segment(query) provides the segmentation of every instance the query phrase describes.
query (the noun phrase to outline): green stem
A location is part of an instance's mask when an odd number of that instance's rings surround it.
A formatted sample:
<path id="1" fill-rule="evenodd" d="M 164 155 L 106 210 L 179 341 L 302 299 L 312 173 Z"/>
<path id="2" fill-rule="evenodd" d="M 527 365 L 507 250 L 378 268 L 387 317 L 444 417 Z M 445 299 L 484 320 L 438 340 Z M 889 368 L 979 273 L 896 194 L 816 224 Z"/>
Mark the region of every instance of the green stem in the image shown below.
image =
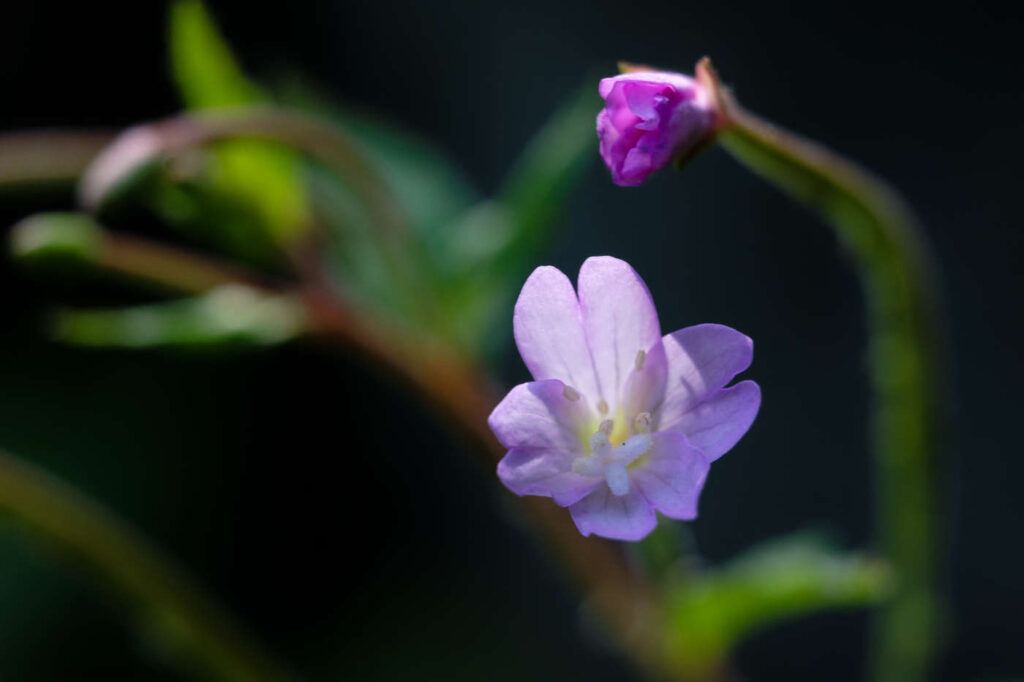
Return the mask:
<path id="1" fill-rule="evenodd" d="M 908 682 L 927 679 L 942 635 L 943 608 L 937 587 L 939 558 L 940 503 L 937 488 L 941 436 L 945 423 L 945 329 L 930 245 L 905 204 L 883 181 L 829 150 L 765 122 L 741 109 L 722 87 L 706 59 L 698 65 L 698 76 L 717 93 L 721 116 L 719 138 L 728 151 L 748 167 L 821 216 L 830 225 L 853 259 L 865 293 L 869 333 L 869 362 L 874 393 L 873 432 L 877 483 L 876 531 L 881 547 L 899 576 L 896 594 L 879 612 L 874 635 L 873 676 L 877 681 Z"/>
<path id="2" fill-rule="evenodd" d="M 112 588 L 138 613 L 141 624 L 160 638 L 160 642 L 190 671 L 209 679 L 281 681 L 293 679 L 281 666 L 261 652 L 258 646 L 232 622 L 226 612 L 216 605 L 164 555 L 133 530 L 120 523 L 111 513 L 64 483 L 0 451 L 0 511 L 10 515 L 36 534 L 83 563 Z"/>

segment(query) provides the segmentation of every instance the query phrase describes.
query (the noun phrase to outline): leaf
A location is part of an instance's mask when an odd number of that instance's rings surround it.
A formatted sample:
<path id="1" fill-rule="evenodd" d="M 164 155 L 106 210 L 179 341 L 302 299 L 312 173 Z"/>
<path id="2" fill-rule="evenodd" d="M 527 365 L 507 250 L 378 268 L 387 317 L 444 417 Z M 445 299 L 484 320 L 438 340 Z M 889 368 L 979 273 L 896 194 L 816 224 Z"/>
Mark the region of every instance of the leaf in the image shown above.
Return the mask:
<path id="1" fill-rule="evenodd" d="M 498 316 L 506 315 L 509 304 L 530 269 L 538 264 L 564 211 L 567 198 L 589 162 L 598 156 L 594 117 L 601 105 L 596 91 L 589 85 L 570 98 L 533 137 L 494 198 L 478 205 L 463 215 L 443 236 L 443 248 L 453 276 L 445 294 L 461 339 L 469 346 L 494 352 L 507 337 L 495 322 Z"/>
<path id="2" fill-rule="evenodd" d="M 827 609 L 854 608 L 880 603 L 892 589 L 892 573 L 885 562 L 857 553 L 844 552 L 831 547 L 819 536 L 809 533 L 798 533 L 768 542 L 706 574 L 687 578 L 687 582 L 668 587 L 669 637 L 668 654 L 680 668 L 695 671 L 721 660 L 736 642 L 759 628 L 784 620 Z M 685 633 L 685 638 L 674 636 L 676 632 Z"/>
<path id="3" fill-rule="evenodd" d="M 91 263 L 95 261 L 101 249 L 103 237 L 102 230 L 91 217 L 75 213 L 44 213 L 30 216 L 22 220 L 11 229 L 9 236 L 11 253 L 16 258 L 28 264 L 62 269 Z"/>
<path id="4" fill-rule="evenodd" d="M 66 310 L 58 313 L 54 322 L 54 335 L 59 340 L 76 345 L 99 347 L 142 348 L 174 347 L 179 348 L 196 348 L 226 345 L 239 346 L 264 346 L 282 343 L 299 335 L 305 325 L 301 305 L 287 296 L 266 294 L 244 285 L 232 284 L 222 286 L 194 298 L 117 309 L 97 310 Z"/>
<path id="5" fill-rule="evenodd" d="M 287 244 L 310 226 L 310 217 L 302 175 L 302 159 L 297 153 L 283 146 L 259 141 L 239 140 L 216 144 L 214 152 L 203 159 L 201 178 L 213 193 L 248 208 L 252 219 L 277 244 Z M 202 2 L 195 0 L 181 0 L 171 6 L 169 39 L 172 74 L 185 103 L 192 110 L 257 104 L 268 100 L 267 95 L 248 79 L 236 61 Z M 217 230 L 221 221 L 202 221 L 205 230 Z M 229 245 L 238 243 L 236 238 L 228 238 Z"/>

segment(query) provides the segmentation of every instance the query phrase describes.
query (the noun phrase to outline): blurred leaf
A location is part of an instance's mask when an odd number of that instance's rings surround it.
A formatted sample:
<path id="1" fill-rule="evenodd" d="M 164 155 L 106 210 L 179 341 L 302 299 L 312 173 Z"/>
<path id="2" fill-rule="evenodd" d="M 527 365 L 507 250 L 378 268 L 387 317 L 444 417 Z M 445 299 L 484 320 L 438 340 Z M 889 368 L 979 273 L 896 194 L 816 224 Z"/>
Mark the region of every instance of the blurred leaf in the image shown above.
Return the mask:
<path id="1" fill-rule="evenodd" d="M 239 66 L 204 5 L 200 0 L 180 0 L 172 5 L 170 13 L 170 56 L 174 78 L 184 100 L 190 106 L 196 108 L 245 105 L 267 99 L 260 89 L 249 81 Z"/>
<path id="2" fill-rule="evenodd" d="M 564 212 L 564 205 L 572 189 L 589 162 L 597 158 L 597 139 L 594 120 L 603 103 L 590 82 L 577 92 L 559 109 L 530 142 L 497 195 L 496 200 L 511 213 L 516 223 L 515 233 L 504 256 L 520 260 L 537 254 L 538 247 L 548 242 L 549 232 Z"/>
<path id="3" fill-rule="evenodd" d="M 892 576 L 888 566 L 880 560 L 835 549 L 816 534 L 799 533 L 765 543 L 708 574 L 688 577 L 687 582 L 668 587 L 669 633 L 685 632 L 685 641 L 670 634 L 668 655 L 683 669 L 700 670 L 721 660 L 735 643 L 758 628 L 801 615 L 827 609 L 860 607 L 880 603 L 892 589 Z"/>
<path id="4" fill-rule="evenodd" d="M 9 236 L 12 255 L 22 261 L 34 265 L 50 266 L 60 268 L 95 262 L 101 248 L 103 236 L 101 228 L 90 217 L 75 213 L 47 213 L 34 215 L 24 219 L 13 227 Z"/>
<path id="5" fill-rule="evenodd" d="M 398 315 L 405 320 L 451 341 L 454 327 L 447 315 L 437 310 L 436 297 L 451 269 L 443 233 L 481 198 L 461 171 L 431 144 L 387 118 L 337 105 L 316 87 L 300 77 L 289 76 L 278 89 L 281 101 L 331 122 L 354 141 L 396 205 L 402 224 L 399 233 L 389 233 L 376 224 L 363 202 L 343 176 L 316 167 L 308 171 L 310 199 L 319 225 L 325 228 L 327 247 L 324 262 L 329 277 L 347 296 Z"/>
<path id="6" fill-rule="evenodd" d="M 66 310 L 57 314 L 53 331 L 59 340 L 82 346 L 139 348 L 168 347 L 207 347 L 223 345 L 242 346 L 262 346 L 282 343 L 300 334 L 305 323 L 301 305 L 286 296 L 265 294 L 245 285 L 223 285 L 201 296 L 169 302 L 106 310 Z"/>
<path id="7" fill-rule="evenodd" d="M 373 163 L 396 197 L 411 225 L 423 240 L 425 248 L 435 251 L 437 246 L 435 233 L 453 222 L 466 210 L 480 199 L 480 195 L 463 173 L 436 147 L 399 124 L 375 112 L 366 112 L 338 105 L 319 87 L 298 76 L 293 75 L 286 78 L 276 92 L 283 103 L 331 121 L 357 141 L 369 160 Z"/>
<path id="8" fill-rule="evenodd" d="M 538 265 L 560 219 L 571 191 L 589 162 L 598 156 L 594 118 L 600 107 L 600 100 L 594 88 L 588 85 L 562 106 L 532 139 L 493 200 L 476 206 L 451 225 L 444 237 L 443 248 L 454 278 L 446 292 L 446 303 L 453 312 L 453 323 L 458 325 L 458 333 L 467 345 L 493 351 L 508 337 L 502 326 L 494 324 L 497 317 L 506 316 L 512 299 L 530 269 Z"/>
<path id="9" fill-rule="evenodd" d="M 199 178 L 211 191 L 226 200 L 248 208 L 252 218 L 277 244 L 286 244 L 311 225 L 306 195 L 302 179 L 302 158 L 287 147 L 259 141 L 225 141 L 216 145 L 212 154 L 204 155 Z M 266 95 L 244 75 L 203 4 L 197 0 L 181 0 L 171 6 L 169 39 L 173 77 L 187 106 L 196 109 L 251 105 L 267 101 Z M 189 219 L 199 220 L 206 230 L 219 230 L 225 223 L 221 220 L 202 220 L 202 213 Z M 227 244 L 237 246 L 240 241 L 237 236 L 229 235 Z"/>

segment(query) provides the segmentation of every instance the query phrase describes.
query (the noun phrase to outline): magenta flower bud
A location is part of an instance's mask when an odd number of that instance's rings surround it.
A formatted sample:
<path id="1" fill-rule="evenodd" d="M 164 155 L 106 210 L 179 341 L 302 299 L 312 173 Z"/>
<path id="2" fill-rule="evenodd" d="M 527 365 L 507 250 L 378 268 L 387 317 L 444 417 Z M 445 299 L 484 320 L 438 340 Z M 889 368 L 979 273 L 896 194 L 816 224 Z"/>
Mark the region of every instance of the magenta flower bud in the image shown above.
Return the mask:
<path id="1" fill-rule="evenodd" d="M 664 167 L 677 158 L 689 153 L 713 131 L 716 119 L 713 96 L 698 80 L 680 74 L 654 71 L 635 71 L 600 80 L 599 93 L 605 100 L 605 108 L 597 115 L 597 130 L 600 141 L 600 153 L 616 185 L 635 186 L 644 182 L 650 174 Z"/>

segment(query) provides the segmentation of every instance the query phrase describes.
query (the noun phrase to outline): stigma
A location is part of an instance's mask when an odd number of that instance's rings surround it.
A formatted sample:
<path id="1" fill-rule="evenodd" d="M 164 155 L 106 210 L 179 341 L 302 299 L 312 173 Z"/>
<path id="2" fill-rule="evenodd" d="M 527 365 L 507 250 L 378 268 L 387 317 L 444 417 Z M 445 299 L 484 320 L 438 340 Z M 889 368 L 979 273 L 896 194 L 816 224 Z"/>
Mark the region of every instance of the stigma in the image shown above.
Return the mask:
<path id="1" fill-rule="evenodd" d="M 612 493 L 617 496 L 624 496 L 630 491 L 628 467 L 650 450 L 653 445 L 653 437 L 647 432 L 650 422 L 650 415 L 643 413 L 634 419 L 634 427 L 638 433 L 627 438 L 618 446 L 613 445 L 610 437 L 615 427 L 613 420 L 607 418 L 601 422 L 597 430 L 589 439 L 590 454 L 577 457 L 572 464 L 572 469 L 575 473 L 588 476 L 603 477 Z"/>

